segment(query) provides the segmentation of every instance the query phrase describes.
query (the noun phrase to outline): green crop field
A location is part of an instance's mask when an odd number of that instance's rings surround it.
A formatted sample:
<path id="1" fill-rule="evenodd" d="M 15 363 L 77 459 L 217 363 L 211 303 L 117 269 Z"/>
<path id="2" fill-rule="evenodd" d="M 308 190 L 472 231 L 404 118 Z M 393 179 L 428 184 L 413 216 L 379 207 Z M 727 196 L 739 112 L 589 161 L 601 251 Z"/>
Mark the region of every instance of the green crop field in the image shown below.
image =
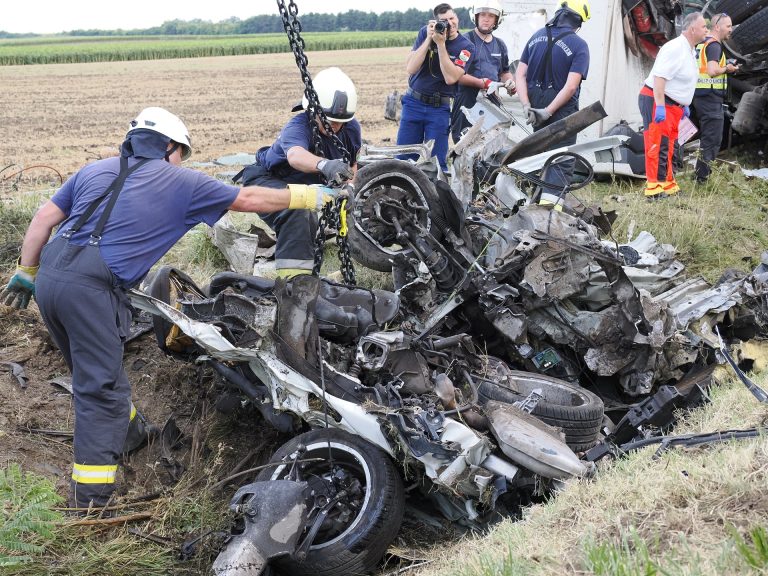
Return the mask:
<path id="1" fill-rule="evenodd" d="M 184 58 L 291 52 L 286 34 L 254 34 L 233 36 L 137 36 L 105 37 L 42 37 L 0 40 L 0 65 L 23 65 Z M 397 46 L 411 46 L 417 32 L 378 32 L 323 32 L 303 34 L 306 50 L 310 51 L 392 47 Z"/>

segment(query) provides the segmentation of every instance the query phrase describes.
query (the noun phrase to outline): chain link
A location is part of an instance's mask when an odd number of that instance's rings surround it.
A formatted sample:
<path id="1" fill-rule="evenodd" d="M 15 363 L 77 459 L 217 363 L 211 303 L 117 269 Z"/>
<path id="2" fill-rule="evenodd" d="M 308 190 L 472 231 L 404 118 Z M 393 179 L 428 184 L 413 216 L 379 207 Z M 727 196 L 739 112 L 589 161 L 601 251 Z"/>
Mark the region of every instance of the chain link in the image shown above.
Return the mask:
<path id="1" fill-rule="evenodd" d="M 317 153 L 321 153 L 323 148 L 321 134 L 315 118 L 319 118 L 326 132 L 346 163 L 350 165 L 350 153 L 332 129 L 314 88 L 311 77 L 307 69 L 308 59 L 304 51 L 305 43 L 301 36 L 302 26 L 297 16 L 298 8 L 294 1 L 290 0 L 287 6 L 284 0 L 276 0 L 283 24 L 286 33 L 305 87 L 304 94 L 308 103 L 306 111 L 310 120 L 314 146 Z M 352 261 L 346 236 L 341 236 L 338 232 L 340 228 L 340 214 L 342 199 L 336 199 L 336 201 L 326 204 L 319 215 L 318 226 L 314 241 L 314 258 L 313 275 L 319 275 L 324 256 L 325 228 L 331 225 L 336 232 L 336 240 L 339 250 L 339 259 L 345 284 L 356 285 L 354 266 Z"/>

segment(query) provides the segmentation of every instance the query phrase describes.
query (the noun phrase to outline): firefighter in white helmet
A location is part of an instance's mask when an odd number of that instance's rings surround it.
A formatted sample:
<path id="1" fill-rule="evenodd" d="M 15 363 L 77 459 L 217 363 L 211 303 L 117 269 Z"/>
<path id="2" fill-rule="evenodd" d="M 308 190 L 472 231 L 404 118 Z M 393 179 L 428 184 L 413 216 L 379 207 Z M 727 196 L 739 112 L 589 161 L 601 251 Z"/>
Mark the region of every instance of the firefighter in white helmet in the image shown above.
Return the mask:
<path id="1" fill-rule="evenodd" d="M 502 82 L 507 94 L 515 94 L 515 81 L 510 70 L 508 49 L 504 41 L 492 34 L 497 29 L 503 18 L 503 10 L 499 0 L 482 0 L 472 7 L 470 12 L 476 27 L 463 35 L 474 45 L 474 55 L 467 69 L 466 74 L 459 79 L 457 92 L 452 105 L 451 122 L 451 132 L 454 143 L 458 142 L 464 129 L 471 125 L 461 109 L 463 105 L 468 109 L 475 105 L 479 90 L 488 90 L 492 82 Z M 490 95 L 495 101 L 498 96 L 494 93 Z"/>
<path id="2" fill-rule="evenodd" d="M 313 85 L 324 113 L 336 138 L 326 132 L 319 116 L 310 119 L 308 109 L 309 103 L 305 95 L 300 106 L 294 107 L 293 112 L 304 110 L 292 118 L 283 128 L 274 143 L 257 151 L 255 163 L 245 168 L 242 174 L 243 183 L 283 189 L 289 183 L 341 185 L 353 178 L 357 168 L 357 156 L 362 144 L 361 128 L 354 116 L 357 106 L 357 94 L 353 82 L 341 69 L 333 67 L 320 71 L 313 79 Z M 260 214 L 261 218 L 274 230 L 277 236 L 275 258 L 277 275 L 284 278 L 311 273 L 314 266 L 314 241 L 318 223 L 317 216 L 312 211 L 280 211 Z M 320 133 L 319 150 L 313 137 L 312 123 L 316 124 Z"/>
<path id="3" fill-rule="evenodd" d="M 253 187 L 238 188 L 180 165 L 193 151 L 188 129 L 177 116 L 159 107 L 143 109 L 131 123 L 119 156 L 92 162 L 73 175 L 36 213 L 25 235 L 17 269 L 0 297 L 0 303 L 25 309 L 33 295 L 52 339 L 60 349 L 72 373 L 75 412 L 74 459 L 71 481 L 71 505 L 81 508 L 106 505 L 114 491 L 119 456 L 142 440 L 136 430 L 137 414 L 131 402 L 131 387 L 122 365 L 123 345 L 130 329 L 131 314 L 126 291 L 139 283 L 152 267 L 189 229 L 202 222 L 212 226 L 227 210 L 259 213 L 291 208 L 306 212 L 319 209 L 335 195 L 329 188 L 298 185 L 280 189 Z M 59 230 L 49 239 L 55 227 Z"/>
<path id="4" fill-rule="evenodd" d="M 585 0 L 563 0 L 550 21 L 530 38 L 523 51 L 516 72 L 517 91 L 528 123 L 539 130 L 578 111 L 581 82 L 587 77 L 590 58 L 587 43 L 576 34 L 584 23 L 591 18 L 590 4 Z M 563 200 L 562 193 L 571 180 L 574 164 L 573 160 L 552 164 L 543 178 L 552 187 L 542 190 L 542 203 L 555 204 L 558 208 Z M 555 147 L 569 146 L 576 142 L 576 134 L 556 143 Z"/>

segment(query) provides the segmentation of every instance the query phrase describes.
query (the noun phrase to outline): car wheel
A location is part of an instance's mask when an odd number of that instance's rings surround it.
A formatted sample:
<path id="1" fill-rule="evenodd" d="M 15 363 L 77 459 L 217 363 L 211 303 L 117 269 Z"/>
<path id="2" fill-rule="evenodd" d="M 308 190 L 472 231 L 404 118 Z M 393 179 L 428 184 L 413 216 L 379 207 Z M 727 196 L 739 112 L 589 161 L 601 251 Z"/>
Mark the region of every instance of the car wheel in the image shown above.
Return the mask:
<path id="1" fill-rule="evenodd" d="M 323 522 L 304 560 L 300 561 L 287 557 L 276 560 L 275 565 L 282 573 L 298 576 L 326 576 L 348 574 L 365 574 L 374 570 L 399 531 L 404 511 L 404 491 L 401 478 L 392 461 L 383 450 L 358 436 L 336 429 L 319 429 L 295 437 L 278 449 L 269 462 L 280 465 L 264 469 L 256 479 L 261 481 L 283 479 L 290 475 L 296 459 L 307 461 L 297 464 L 299 476 L 310 484 L 316 499 L 332 498 L 341 490 L 347 494 L 331 511 Z"/>
<path id="2" fill-rule="evenodd" d="M 720 0 L 716 6 L 715 13 L 725 13 L 731 17 L 733 25 L 739 24 L 768 5 L 768 0 Z M 714 16 L 715 12 L 710 11 Z"/>
<path id="3" fill-rule="evenodd" d="M 586 450 L 594 446 L 599 435 L 604 413 L 604 403 L 598 396 L 583 388 L 549 376 L 529 372 L 509 370 L 503 372 L 500 378 L 493 377 L 482 382 L 479 388 L 479 393 L 482 398 L 511 403 L 524 399 L 535 389 L 541 388 L 543 397 L 531 414 L 552 426 L 559 428 L 564 432 L 568 446 L 576 452 Z"/>
<path id="4" fill-rule="evenodd" d="M 354 204 L 350 214 L 350 220 L 348 241 L 351 256 L 362 265 L 378 271 L 389 272 L 392 268 L 392 260 L 397 254 L 408 255 L 411 250 L 398 244 L 397 231 L 389 222 L 391 217 L 396 214 L 394 206 L 409 207 L 416 216 L 420 225 L 430 230 L 432 226 L 429 210 L 430 206 L 437 204 L 437 195 L 433 184 L 425 174 L 411 163 L 400 160 L 382 160 L 366 165 L 358 171 L 355 180 Z"/>

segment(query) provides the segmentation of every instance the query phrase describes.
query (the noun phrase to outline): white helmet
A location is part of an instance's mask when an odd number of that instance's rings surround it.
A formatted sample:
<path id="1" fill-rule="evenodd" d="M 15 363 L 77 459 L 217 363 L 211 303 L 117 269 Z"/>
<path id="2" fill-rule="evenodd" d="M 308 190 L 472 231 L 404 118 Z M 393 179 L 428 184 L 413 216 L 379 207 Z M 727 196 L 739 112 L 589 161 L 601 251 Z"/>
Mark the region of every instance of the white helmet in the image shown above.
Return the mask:
<path id="1" fill-rule="evenodd" d="M 160 107 L 148 107 L 141 111 L 137 117 L 130 122 L 129 135 L 133 130 L 144 129 L 154 131 L 167 137 L 182 146 L 182 160 L 188 159 L 192 152 L 191 141 L 188 130 L 182 121 L 175 115 Z"/>
<path id="2" fill-rule="evenodd" d="M 482 13 L 490 13 L 496 15 L 497 17 L 496 23 L 492 30 L 494 30 L 499 26 L 503 18 L 503 11 L 502 6 L 499 0 L 479 0 L 481 1 L 470 8 L 470 16 L 477 27 L 478 23 L 478 16 Z"/>
<path id="3" fill-rule="evenodd" d="M 354 117 L 357 105 L 357 95 L 355 87 L 350 78 L 336 66 L 320 71 L 313 79 L 313 85 L 318 97 L 319 102 L 329 121 L 346 123 Z M 306 110 L 308 106 L 308 101 L 305 95 L 302 100 L 302 108 Z"/>

